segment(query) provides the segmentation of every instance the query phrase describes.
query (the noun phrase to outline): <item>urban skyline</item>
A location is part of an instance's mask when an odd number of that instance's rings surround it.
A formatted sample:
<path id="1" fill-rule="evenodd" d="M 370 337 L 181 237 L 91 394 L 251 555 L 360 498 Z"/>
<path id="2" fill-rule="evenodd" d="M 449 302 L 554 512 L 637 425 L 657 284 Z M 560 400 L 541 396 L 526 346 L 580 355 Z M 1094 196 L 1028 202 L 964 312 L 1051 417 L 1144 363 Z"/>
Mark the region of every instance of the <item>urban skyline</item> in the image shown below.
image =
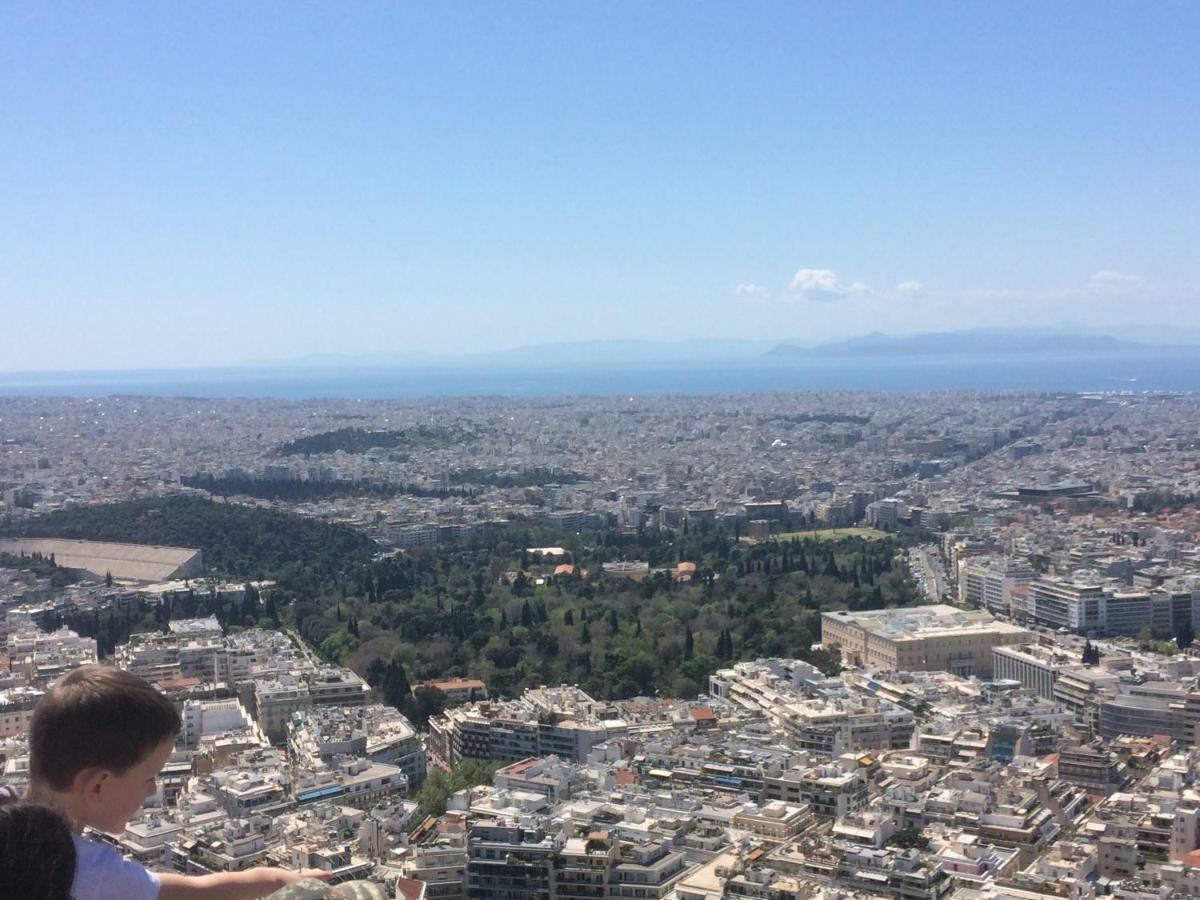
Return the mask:
<path id="1" fill-rule="evenodd" d="M 1200 143 L 1200 5 L 1003 2 L 607 3 L 126 3 L 0 4 L 0 457 L 0 888 L 45 900 L 211 896 L 293 900 L 1160 900 L 1200 896 Z"/>

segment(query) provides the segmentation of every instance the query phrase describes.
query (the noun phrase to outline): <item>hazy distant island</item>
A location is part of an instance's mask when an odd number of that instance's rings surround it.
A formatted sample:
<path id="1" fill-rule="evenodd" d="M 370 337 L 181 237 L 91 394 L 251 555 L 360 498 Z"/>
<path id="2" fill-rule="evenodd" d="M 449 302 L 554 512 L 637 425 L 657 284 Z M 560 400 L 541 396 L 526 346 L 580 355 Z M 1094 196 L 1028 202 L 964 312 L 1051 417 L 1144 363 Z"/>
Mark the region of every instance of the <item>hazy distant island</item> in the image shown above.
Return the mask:
<path id="1" fill-rule="evenodd" d="M 896 336 L 874 333 L 846 340 L 818 343 L 801 340 L 600 340 L 533 345 L 500 352 L 446 356 L 328 356 L 268 365 L 160 370 L 0 373 L 0 396 L 167 396 L 301 399 L 448 396 L 616 396 L 728 394 L 806 390 L 1018 390 L 1088 392 L 1124 391 L 1200 391 L 1200 344 L 1188 330 L 1130 328 L 1140 339 L 1059 329 L 983 329 Z M 1153 337 L 1174 339 L 1176 343 L 1151 342 Z"/>
<path id="2" fill-rule="evenodd" d="M 768 350 L 766 356 L 772 358 L 826 358 L 837 357 L 982 358 L 1016 356 L 1039 356 L 1052 357 L 1076 354 L 1093 354 L 1195 352 L 1200 349 L 1193 345 L 1152 344 L 1105 335 L 1035 333 L 1007 330 L 970 330 L 956 332 L 928 333 L 906 336 L 891 336 L 877 332 L 860 337 L 808 347 L 790 343 L 780 343 Z"/>

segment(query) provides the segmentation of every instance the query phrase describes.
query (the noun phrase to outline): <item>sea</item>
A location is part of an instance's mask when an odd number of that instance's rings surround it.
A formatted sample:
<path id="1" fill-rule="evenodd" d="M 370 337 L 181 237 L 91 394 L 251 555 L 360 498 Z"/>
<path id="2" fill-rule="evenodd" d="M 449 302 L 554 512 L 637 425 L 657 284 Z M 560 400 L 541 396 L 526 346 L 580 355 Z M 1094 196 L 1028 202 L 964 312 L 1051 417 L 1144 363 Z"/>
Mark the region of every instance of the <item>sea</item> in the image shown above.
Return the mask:
<path id="1" fill-rule="evenodd" d="M 727 395 L 767 392 L 849 390 L 920 392 L 949 390 L 1131 393 L 1200 392 L 1200 346 L 1152 349 L 1135 353 L 969 359 L 848 357 L 784 360 L 741 359 L 660 365 L 640 364 L 538 365 L 536 360 L 493 364 L 274 367 L 75 372 L 0 373 L 0 396 L 139 396 L 302 399 L 323 398 L 374 399 L 461 396 L 538 397 L 565 396 Z"/>

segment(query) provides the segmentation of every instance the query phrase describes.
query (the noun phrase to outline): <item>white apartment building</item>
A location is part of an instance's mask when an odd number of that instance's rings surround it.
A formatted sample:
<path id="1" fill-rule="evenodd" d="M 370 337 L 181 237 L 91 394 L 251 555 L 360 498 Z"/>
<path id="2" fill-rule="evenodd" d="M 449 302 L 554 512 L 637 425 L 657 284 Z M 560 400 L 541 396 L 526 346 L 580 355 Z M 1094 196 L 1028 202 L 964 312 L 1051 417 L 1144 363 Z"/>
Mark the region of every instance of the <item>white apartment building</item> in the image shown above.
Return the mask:
<path id="1" fill-rule="evenodd" d="M 1053 577 L 1043 577 L 1031 581 L 1027 587 L 1029 612 L 1039 624 L 1080 634 L 1096 636 L 1134 635 L 1148 627 L 1160 637 L 1171 637 L 1179 623 L 1187 621 L 1195 625 L 1200 614 L 1200 592 L 1183 591 L 1174 593 L 1163 590 L 1149 592 L 1131 591 L 1096 583 L 1089 583 Z"/>
<path id="2" fill-rule="evenodd" d="M 1047 647 L 1035 644 L 993 647 L 993 672 L 996 679 L 1018 681 L 1025 688 L 1047 699 L 1055 699 L 1055 687 L 1062 672 L 1071 672 L 1085 667 L 1079 654 L 1071 654 L 1058 647 Z"/>
<path id="3" fill-rule="evenodd" d="M 1008 616 L 1012 614 L 1012 601 L 1013 591 L 1016 587 L 1029 584 L 1035 576 L 1034 570 L 1025 563 L 1017 559 L 989 557 L 967 557 L 960 562 L 958 591 L 960 603 L 968 607 L 985 609 L 994 614 Z"/>

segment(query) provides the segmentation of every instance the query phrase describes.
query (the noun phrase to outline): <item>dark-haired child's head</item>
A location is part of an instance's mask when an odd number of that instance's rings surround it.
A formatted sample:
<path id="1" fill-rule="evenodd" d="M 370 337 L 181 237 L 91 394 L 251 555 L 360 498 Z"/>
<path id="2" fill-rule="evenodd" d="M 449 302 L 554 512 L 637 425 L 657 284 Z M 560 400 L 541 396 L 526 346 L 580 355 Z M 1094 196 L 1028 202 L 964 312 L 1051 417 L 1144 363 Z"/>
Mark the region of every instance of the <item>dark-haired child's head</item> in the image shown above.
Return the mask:
<path id="1" fill-rule="evenodd" d="M 76 855 L 70 824 L 62 814 L 44 805 L 24 802 L 0 805 L 0 885 L 5 896 L 19 897 L 25 900 L 69 900 L 76 867 Z"/>
<path id="2" fill-rule="evenodd" d="M 99 665 L 85 665 L 73 671 L 52 686 L 36 707 L 30 727 L 30 775 L 33 794 L 40 798 L 50 798 L 73 818 L 77 827 L 88 826 L 118 834 L 147 798 L 156 792 L 156 777 L 170 754 L 182 722 L 173 704 L 153 686 L 135 675 L 116 668 Z"/>

